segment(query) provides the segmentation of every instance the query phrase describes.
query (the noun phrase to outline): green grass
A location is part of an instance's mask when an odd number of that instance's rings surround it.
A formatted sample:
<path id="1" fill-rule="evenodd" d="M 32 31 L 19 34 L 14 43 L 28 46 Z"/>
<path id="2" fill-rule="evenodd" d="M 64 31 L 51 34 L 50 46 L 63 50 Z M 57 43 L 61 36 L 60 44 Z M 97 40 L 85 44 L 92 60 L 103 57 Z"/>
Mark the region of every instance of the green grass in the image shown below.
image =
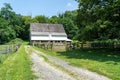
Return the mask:
<path id="1" fill-rule="evenodd" d="M 49 55 L 55 56 L 63 59 L 66 61 L 67 61 L 72 65 L 79 67 L 80 67 L 91 70 L 92 71 L 93 71 L 106 76 L 114 80 L 120 80 L 120 52 L 109 50 L 89 50 L 91 49 L 80 50 L 64 51 L 60 52 L 50 51 L 45 50 L 34 47 L 34 48 L 43 52 Z"/>
<path id="2" fill-rule="evenodd" d="M 28 56 L 25 51 L 24 46 L 25 45 L 22 45 L 19 50 L 15 53 L 10 55 L 3 63 L 0 67 L 0 80 L 33 80 L 34 76 L 32 71 L 31 70 L 31 62 Z"/>
<path id="3" fill-rule="evenodd" d="M 8 59 L 6 58 L 11 54 L 0 54 L 0 66 L 4 61 L 4 60 Z"/>
<path id="4" fill-rule="evenodd" d="M 7 59 L 7 57 L 11 54 L 1 54 L 0 52 L 0 66 L 2 64 L 5 59 Z M 0 45 L 0 50 L 5 49 L 8 47 L 5 45 Z"/>
<path id="5" fill-rule="evenodd" d="M 10 54 L 5 53 L 1 53 L 1 50 L 5 50 L 5 52 L 8 47 L 8 45 L 0 45 L 0 66 L 4 61 L 4 60 L 8 59 L 6 58 L 11 54 L 9 53 Z"/>

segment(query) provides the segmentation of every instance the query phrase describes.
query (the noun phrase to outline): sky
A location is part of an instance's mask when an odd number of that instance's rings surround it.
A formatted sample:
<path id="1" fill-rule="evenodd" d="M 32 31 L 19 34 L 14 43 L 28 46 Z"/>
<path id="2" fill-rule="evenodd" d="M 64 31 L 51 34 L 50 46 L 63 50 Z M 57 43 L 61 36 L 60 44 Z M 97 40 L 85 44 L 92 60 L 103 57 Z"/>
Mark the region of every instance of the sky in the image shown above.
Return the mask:
<path id="1" fill-rule="evenodd" d="M 0 0 L 0 8 L 3 7 L 3 3 L 10 3 L 13 9 L 13 12 L 14 10 L 17 14 L 28 15 L 29 15 L 34 17 L 40 15 L 44 15 L 48 17 L 55 16 L 53 15 L 58 15 L 59 13 L 63 13 L 67 10 L 74 10 L 78 8 L 78 3 L 74 0 Z"/>

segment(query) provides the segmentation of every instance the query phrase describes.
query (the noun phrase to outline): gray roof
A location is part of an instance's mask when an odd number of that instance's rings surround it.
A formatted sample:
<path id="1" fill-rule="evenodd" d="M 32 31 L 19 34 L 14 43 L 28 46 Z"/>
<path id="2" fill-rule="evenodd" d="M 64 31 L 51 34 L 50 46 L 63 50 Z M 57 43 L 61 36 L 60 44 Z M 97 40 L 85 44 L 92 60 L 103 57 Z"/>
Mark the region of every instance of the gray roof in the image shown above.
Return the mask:
<path id="1" fill-rule="evenodd" d="M 48 33 L 54 34 L 55 33 L 60 34 L 58 33 L 62 34 L 60 33 L 65 34 L 66 34 L 64 29 L 63 26 L 64 25 L 58 24 L 45 24 L 35 23 L 31 23 L 30 25 L 30 29 L 31 33 L 35 33 L 38 34 L 36 33 L 41 34 L 45 34 L 43 33 L 47 34 L 46 33 L 50 34 Z"/>

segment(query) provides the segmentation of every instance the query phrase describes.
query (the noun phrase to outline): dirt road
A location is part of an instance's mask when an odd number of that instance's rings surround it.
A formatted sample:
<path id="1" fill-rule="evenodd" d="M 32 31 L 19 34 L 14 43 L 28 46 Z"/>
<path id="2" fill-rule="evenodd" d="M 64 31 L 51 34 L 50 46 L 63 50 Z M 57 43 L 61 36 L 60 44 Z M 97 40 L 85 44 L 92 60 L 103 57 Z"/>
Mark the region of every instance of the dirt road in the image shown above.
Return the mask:
<path id="1" fill-rule="evenodd" d="M 98 74 L 94 72 L 91 72 L 87 70 L 80 68 L 75 67 L 70 65 L 66 62 L 62 60 L 55 57 L 50 56 L 36 50 L 32 49 L 32 54 L 30 56 L 33 63 L 32 68 L 34 72 L 34 73 L 37 77 L 37 79 L 35 80 L 112 80 L 108 78 Z M 71 74 L 70 74 L 66 72 L 65 71 L 58 68 L 57 68 L 49 63 L 45 61 L 44 57 L 48 59 L 50 62 L 55 64 L 73 73 Z M 28 54 L 28 51 L 27 52 Z M 75 75 L 77 76 L 74 76 Z"/>

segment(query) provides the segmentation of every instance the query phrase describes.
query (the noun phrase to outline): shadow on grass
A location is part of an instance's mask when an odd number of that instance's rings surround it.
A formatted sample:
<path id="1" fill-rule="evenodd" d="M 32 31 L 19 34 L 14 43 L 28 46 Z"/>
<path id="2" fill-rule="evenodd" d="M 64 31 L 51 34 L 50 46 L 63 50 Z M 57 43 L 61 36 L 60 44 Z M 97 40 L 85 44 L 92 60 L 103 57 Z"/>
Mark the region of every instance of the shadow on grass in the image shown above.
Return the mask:
<path id="1" fill-rule="evenodd" d="M 95 49 L 97 50 L 89 49 L 77 49 L 79 50 L 74 50 L 62 52 L 58 52 L 58 55 L 61 56 L 65 56 L 69 59 L 73 59 L 71 58 L 78 59 L 85 59 L 94 60 L 102 62 L 110 61 L 106 63 L 108 64 L 112 64 L 117 65 L 118 63 L 116 62 L 120 62 L 120 51 L 107 50 L 103 49 Z"/>

